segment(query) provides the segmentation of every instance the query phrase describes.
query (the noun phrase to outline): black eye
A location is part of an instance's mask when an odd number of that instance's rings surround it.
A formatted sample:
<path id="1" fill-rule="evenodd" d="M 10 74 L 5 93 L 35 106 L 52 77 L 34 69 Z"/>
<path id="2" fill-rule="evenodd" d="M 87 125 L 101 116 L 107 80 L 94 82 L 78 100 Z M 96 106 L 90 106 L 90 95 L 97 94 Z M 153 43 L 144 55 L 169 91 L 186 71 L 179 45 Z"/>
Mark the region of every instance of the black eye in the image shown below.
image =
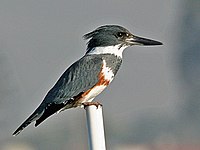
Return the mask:
<path id="1" fill-rule="evenodd" d="M 124 35 L 124 33 L 122 32 L 118 32 L 117 35 L 117 37 L 122 38 Z"/>

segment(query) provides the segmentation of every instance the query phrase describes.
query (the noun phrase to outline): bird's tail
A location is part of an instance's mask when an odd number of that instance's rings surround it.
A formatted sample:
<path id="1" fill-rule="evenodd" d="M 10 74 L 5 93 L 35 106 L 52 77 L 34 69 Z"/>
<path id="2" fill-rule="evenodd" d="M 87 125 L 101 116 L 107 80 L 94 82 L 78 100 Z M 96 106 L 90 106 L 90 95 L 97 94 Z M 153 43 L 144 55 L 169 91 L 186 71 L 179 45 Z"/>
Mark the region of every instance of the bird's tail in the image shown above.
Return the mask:
<path id="1" fill-rule="evenodd" d="M 16 136 L 25 128 L 31 123 L 35 121 L 42 116 L 42 115 L 44 111 L 43 109 L 42 111 L 38 109 L 40 109 L 40 107 L 36 109 L 31 116 L 26 119 L 16 130 L 13 134 L 13 136 Z"/>

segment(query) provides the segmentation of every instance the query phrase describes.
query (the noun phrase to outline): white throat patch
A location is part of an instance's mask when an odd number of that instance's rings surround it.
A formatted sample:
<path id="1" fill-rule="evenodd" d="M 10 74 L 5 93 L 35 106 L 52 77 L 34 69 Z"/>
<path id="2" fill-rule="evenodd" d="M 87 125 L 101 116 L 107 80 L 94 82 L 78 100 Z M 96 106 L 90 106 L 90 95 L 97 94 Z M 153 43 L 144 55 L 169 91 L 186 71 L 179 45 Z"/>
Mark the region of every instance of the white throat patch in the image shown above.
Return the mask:
<path id="1" fill-rule="evenodd" d="M 125 48 L 129 47 L 127 46 L 121 46 L 119 43 L 118 45 L 112 46 L 98 47 L 93 48 L 88 54 L 114 54 L 114 55 L 119 57 L 122 58 L 122 54 Z"/>

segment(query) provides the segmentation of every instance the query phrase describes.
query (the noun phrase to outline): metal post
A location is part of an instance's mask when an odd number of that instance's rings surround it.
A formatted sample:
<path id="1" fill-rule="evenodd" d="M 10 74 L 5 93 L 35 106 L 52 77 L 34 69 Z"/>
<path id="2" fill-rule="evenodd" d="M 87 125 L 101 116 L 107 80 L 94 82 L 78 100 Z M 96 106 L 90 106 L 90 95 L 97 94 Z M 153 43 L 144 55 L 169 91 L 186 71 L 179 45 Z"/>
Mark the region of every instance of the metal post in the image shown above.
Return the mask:
<path id="1" fill-rule="evenodd" d="M 87 126 L 88 130 L 88 134 L 89 146 L 90 150 L 106 150 L 105 138 L 104 131 L 103 115 L 102 110 L 102 106 L 99 105 L 98 108 L 96 106 L 92 105 L 86 107 Z"/>

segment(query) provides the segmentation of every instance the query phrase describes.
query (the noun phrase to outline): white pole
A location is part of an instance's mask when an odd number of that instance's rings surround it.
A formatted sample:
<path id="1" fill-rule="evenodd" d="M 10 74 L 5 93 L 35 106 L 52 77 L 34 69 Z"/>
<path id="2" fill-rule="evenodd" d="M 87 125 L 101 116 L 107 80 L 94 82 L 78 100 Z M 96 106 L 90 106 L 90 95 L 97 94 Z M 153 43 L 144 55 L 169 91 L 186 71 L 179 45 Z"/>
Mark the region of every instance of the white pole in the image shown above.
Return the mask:
<path id="1" fill-rule="evenodd" d="M 100 105 L 99 104 L 98 108 L 94 105 L 90 105 L 85 108 L 86 110 L 87 123 L 88 133 L 89 146 L 90 150 L 106 150 L 105 138 L 104 131 L 103 115 L 102 110 L 102 106 Z"/>

